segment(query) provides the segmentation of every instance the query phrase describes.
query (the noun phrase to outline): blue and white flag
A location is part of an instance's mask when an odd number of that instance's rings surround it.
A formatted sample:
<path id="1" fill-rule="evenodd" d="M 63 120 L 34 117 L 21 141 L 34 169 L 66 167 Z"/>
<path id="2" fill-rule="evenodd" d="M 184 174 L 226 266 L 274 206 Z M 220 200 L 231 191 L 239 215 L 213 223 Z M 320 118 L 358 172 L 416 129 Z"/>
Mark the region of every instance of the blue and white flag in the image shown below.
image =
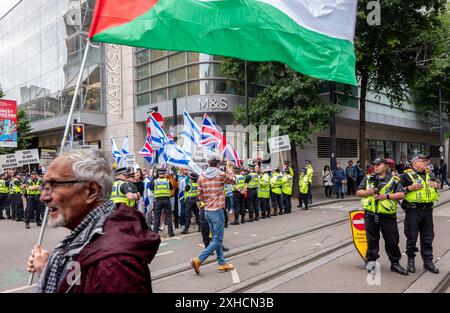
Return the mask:
<path id="1" fill-rule="evenodd" d="M 152 115 L 149 115 L 150 119 L 150 128 L 151 140 L 154 148 L 159 148 L 164 147 L 168 142 L 169 144 L 169 139 L 166 135 L 164 131 L 158 123 L 153 117 Z"/>
<path id="2" fill-rule="evenodd" d="M 121 149 L 123 157 L 123 161 L 122 159 L 123 164 L 122 166 L 126 167 L 126 154 L 127 156 L 130 152 L 129 151 L 128 140 L 128 136 L 127 134 L 123 141 L 122 145 L 122 149 Z"/>
<path id="3" fill-rule="evenodd" d="M 200 145 L 201 131 L 199 126 L 189 114 L 185 109 L 183 113 L 183 118 L 184 122 L 183 129 L 181 135 L 183 139 L 183 143 L 182 147 L 183 151 L 185 151 L 187 155 L 192 156 L 195 150 L 195 147 Z"/>
<path id="4" fill-rule="evenodd" d="M 118 166 L 119 166 L 121 161 L 122 161 L 122 156 L 119 149 L 118 148 L 114 139 L 111 137 L 112 155 L 113 158 Z"/>

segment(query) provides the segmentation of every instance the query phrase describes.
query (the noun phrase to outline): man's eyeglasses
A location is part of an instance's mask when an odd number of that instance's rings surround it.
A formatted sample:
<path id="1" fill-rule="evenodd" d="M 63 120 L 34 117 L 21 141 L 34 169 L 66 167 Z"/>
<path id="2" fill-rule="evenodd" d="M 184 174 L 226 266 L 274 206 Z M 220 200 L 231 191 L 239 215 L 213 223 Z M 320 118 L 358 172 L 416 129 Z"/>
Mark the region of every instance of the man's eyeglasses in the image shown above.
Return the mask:
<path id="1" fill-rule="evenodd" d="M 42 189 L 43 193 L 47 194 L 51 194 L 53 191 L 54 186 L 62 185 L 66 185 L 80 183 L 84 183 L 89 181 L 83 180 L 72 180 L 62 181 L 54 180 L 50 180 L 48 181 L 44 181 L 42 185 Z"/>

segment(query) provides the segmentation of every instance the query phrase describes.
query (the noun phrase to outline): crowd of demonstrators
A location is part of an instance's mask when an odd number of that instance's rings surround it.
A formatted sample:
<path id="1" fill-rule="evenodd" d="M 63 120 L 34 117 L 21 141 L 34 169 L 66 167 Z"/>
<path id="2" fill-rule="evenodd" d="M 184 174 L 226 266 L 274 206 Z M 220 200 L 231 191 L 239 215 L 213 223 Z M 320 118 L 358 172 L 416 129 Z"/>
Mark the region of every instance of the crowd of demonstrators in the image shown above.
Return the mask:
<path id="1" fill-rule="evenodd" d="M 43 179 L 33 170 L 27 177 L 21 173 L 9 171 L 0 174 L 0 216 L 25 222 L 25 227 L 29 228 L 32 220 L 40 227 L 46 205 L 59 214 L 51 213 L 50 225 L 66 226 L 74 232 L 73 236 L 60 244 L 55 251 L 61 251 L 72 243 L 88 237 L 80 234 L 87 229 L 93 231 L 89 223 L 99 223 L 101 227 L 110 225 L 101 216 L 105 213 L 109 217 L 112 210 L 122 211 L 126 208 L 132 208 L 134 222 L 143 221 L 140 243 L 145 245 L 147 229 L 157 234 L 166 229 L 169 237 L 175 236 L 175 230 L 179 229 L 179 234 L 187 234 L 194 231 L 200 233 L 205 247 L 201 254 L 190 262 L 198 273 L 201 264 L 210 255 L 216 253 L 220 270 L 229 270 L 234 267 L 225 261 L 223 251 L 229 250 L 223 246 L 224 228 L 228 227 L 228 216 L 231 212 L 234 217 L 230 224 L 237 225 L 291 213 L 293 188 L 293 171 L 288 162 L 284 162 L 282 170 L 268 166 L 261 168 L 257 162 L 245 168 L 215 159 L 209 161 L 204 173 L 200 176 L 185 168 L 154 167 L 150 170 L 135 168 L 119 168 L 114 171 L 115 180 L 111 180 L 111 187 L 100 185 L 106 183 L 100 179 L 95 186 L 110 190 L 108 200 L 99 197 L 95 202 L 83 197 L 85 209 L 73 198 L 60 198 L 57 191 L 66 191 L 69 196 L 71 190 L 93 182 L 85 177 L 92 168 L 84 169 L 77 151 L 56 159 Z M 392 177 L 396 178 L 395 183 L 404 187 L 412 185 L 405 193 L 417 191 L 417 176 L 408 176 L 412 173 L 423 175 L 416 165 L 417 159 L 395 165 L 393 160 L 389 159 L 374 163 L 365 171 L 358 160 L 355 166 L 350 160 L 345 170 L 338 161 L 334 172 L 326 165 L 321 173 L 326 198 L 331 198 L 333 185 L 338 199 L 344 199 L 344 194 L 351 195 L 355 193 L 378 203 L 380 196 L 359 192 L 374 189 L 370 178 L 377 175 L 396 195 L 400 189 L 389 186 Z M 63 284 L 60 278 L 66 273 L 58 273 L 58 268 L 67 260 L 55 259 L 44 260 L 47 252 L 40 247 L 36 247 L 30 260 L 30 270 L 39 272 L 48 267 L 42 279 L 45 285 L 39 286 L 43 292 L 52 292 L 74 287 Z M 408 240 L 407 254 L 410 260 L 414 258 L 413 248 L 417 239 L 417 231 L 429 237 L 433 235 L 429 214 L 410 209 L 423 206 L 414 204 L 415 198 L 405 197 L 404 203 L 410 202 L 408 223 L 404 230 Z M 307 159 L 299 171 L 299 207 L 308 210 L 312 200 L 311 186 L 314 169 Z M 370 260 L 377 258 L 379 231 L 385 235 L 388 231 L 395 235 L 390 219 L 384 219 L 383 225 L 369 222 Z M 432 167 L 428 158 L 424 179 L 440 177 L 441 187 L 445 183 L 450 186 L 446 179 L 447 165 L 443 162 Z M 397 251 L 398 242 L 394 235 L 387 247 L 393 270 L 402 273 Z M 58 206 L 66 204 L 66 200 L 79 206 L 80 218 L 70 221 L 70 227 L 60 221 L 66 214 L 73 219 L 69 209 L 65 211 Z M 421 240 L 423 258 L 427 268 L 434 272 L 430 259 L 430 240 L 425 238 Z M 136 255 L 136 262 L 150 261 L 153 255 Z M 93 288 L 89 282 L 92 277 L 88 277 L 87 287 L 72 289 L 76 292 Z M 371 206 L 366 203 L 364 207 L 369 213 L 367 218 L 371 217 Z M 115 228 L 115 215 L 111 213 L 111 227 Z M 413 269 L 412 261 L 408 261 L 408 270 Z M 140 272 L 141 279 L 147 279 L 145 272 Z M 72 171 L 63 172 L 64 167 L 71 167 Z M 386 175 L 379 171 L 385 165 Z M 50 279 L 46 275 L 62 275 Z M 394 195 L 390 200 L 401 201 Z M 106 202 L 108 212 L 103 211 Z M 98 213 L 96 207 L 102 208 Z M 99 176 L 107 174 L 99 172 Z M 80 260 L 85 256 L 81 253 Z M 400 174 L 402 179 L 396 179 Z M 89 216 L 89 222 L 84 222 Z M 435 198 L 429 200 L 434 203 Z"/>

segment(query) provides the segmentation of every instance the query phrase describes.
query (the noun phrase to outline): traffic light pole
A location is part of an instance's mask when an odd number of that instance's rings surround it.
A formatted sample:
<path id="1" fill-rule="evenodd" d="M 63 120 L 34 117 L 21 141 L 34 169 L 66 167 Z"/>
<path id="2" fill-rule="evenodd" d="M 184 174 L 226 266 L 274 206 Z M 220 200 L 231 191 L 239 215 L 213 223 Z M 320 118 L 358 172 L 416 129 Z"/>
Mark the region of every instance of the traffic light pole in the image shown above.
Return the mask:
<path id="1" fill-rule="evenodd" d="M 65 129 L 63 137 L 61 144 L 60 154 L 64 153 L 63 152 L 64 147 L 67 141 L 68 134 L 70 129 L 70 126 L 72 122 L 72 118 L 74 109 L 81 83 L 82 78 L 82 74 L 84 70 L 85 65 L 89 50 L 91 44 L 89 40 L 87 40 L 87 44 L 86 47 L 79 72 L 77 81 L 73 95 L 73 97 L 68 115 Z"/>

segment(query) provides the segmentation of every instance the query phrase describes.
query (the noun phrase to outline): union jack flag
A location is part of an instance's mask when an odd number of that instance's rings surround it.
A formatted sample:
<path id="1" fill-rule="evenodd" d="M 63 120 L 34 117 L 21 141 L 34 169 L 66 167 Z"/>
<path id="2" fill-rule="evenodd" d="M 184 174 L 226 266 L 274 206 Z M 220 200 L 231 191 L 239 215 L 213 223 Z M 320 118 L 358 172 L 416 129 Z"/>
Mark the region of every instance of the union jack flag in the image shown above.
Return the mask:
<path id="1" fill-rule="evenodd" d="M 153 164 L 154 162 L 153 153 L 153 149 L 151 145 L 151 139 L 149 134 L 147 134 L 146 140 L 144 145 L 140 151 L 139 150 L 139 155 L 143 156 L 150 164 Z"/>
<path id="2" fill-rule="evenodd" d="M 205 147 L 214 152 L 218 151 L 222 155 L 227 159 L 231 161 L 238 166 L 242 166 L 242 161 L 239 156 L 237 152 L 233 147 L 231 143 L 227 142 L 226 135 L 219 126 L 215 124 L 213 120 L 205 113 L 203 119 L 201 131 L 201 144 Z"/>
<path id="3" fill-rule="evenodd" d="M 220 127 L 221 126 L 216 125 L 212 119 L 205 113 L 203 118 L 201 132 L 201 145 L 206 147 L 213 152 L 217 151 L 221 154 L 223 153 L 227 144 L 226 136 L 225 135 Z"/>

